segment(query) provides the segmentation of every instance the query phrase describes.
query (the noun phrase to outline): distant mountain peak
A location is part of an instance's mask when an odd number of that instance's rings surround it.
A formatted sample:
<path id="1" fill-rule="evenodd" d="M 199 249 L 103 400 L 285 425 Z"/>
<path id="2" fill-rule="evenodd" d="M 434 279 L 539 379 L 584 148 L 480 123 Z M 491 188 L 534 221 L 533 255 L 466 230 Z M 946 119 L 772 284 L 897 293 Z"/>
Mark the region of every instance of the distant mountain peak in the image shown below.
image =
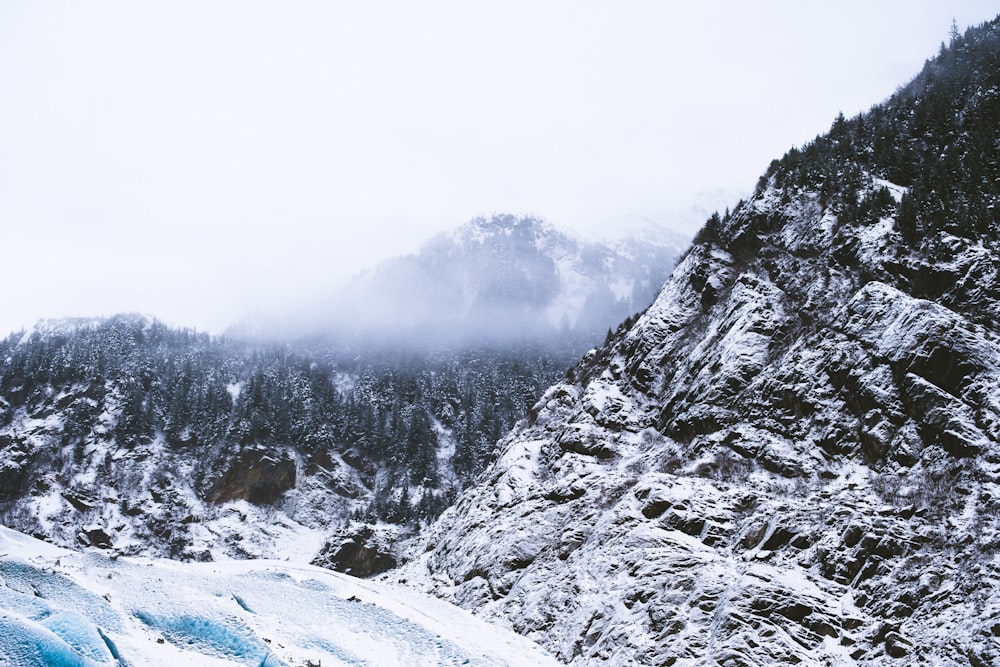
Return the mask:
<path id="1" fill-rule="evenodd" d="M 494 230 L 508 232 L 517 229 L 554 229 L 552 225 L 537 217 L 517 215 L 508 213 L 497 213 L 488 217 L 482 216 L 474 218 L 461 227 L 473 227 L 488 231 Z"/>
<path id="2" fill-rule="evenodd" d="M 447 346 L 481 342 L 493 344 L 527 340 L 546 342 L 580 353 L 601 341 L 607 330 L 650 303 L 688 241 L 677 234 L 665 234 L 659 239 L 630 239 L 614 244 L 586 241 L 538 217 L 499 213 L 475 218 L 431 239 L 415 253 L 390 259 L 359 276 L 305 316 L 291 319 L 308 321 L 309 333 L 350 340 L 385 341 L 394 344 Z"/>
<path id="3" fill-rule="evenodd" d="M 554 225 L 538 217 L 503 213 L 477 217 L 450 231 L 443 233 L 428 243 L 432 244 L 442 238 L 460 245 L 470 243 L 502 245 L 516 245 L 520 244 L 524 247 L 545 242 L 560 244 L 580 242 L 578 238 L 568 231 L 559 229 Z"/>

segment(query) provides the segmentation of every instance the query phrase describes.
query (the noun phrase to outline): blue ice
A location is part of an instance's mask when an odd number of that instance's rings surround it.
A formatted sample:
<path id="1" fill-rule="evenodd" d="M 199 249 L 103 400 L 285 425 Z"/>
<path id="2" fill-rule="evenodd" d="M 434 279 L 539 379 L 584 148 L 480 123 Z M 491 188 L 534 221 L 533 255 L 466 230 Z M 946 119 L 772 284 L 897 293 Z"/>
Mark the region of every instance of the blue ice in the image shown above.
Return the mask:
<path id="1" fill-rule="evenodd" d="M 87 613 L 114 628 L 120 625 L 119 617 L 104 601 L 81 588 L 61 575 L 43 572 L 28 564 L 14 561 L 1 561 L 0 569 L 0 664 L 20 667 L 49 666 L 53 667 L 76 666 L 88 667 L 118 665 L 117 661 L 94 622 L 80 613 L 69 609 L 86 609 Z"/>
<path id="2" fill-rule="evenodd" d="M 190 648 L 203 653 L 236 659 L 254 667 L 265 665 L 269 667 L 279 667 L 285 664 L 271 654 L 270 649 L 248 628 L 237 620 L 226 618 L 219 620 L 186 614 L 176 615 L 157 615 L 138 610 L 134 615 L 147 625 L 162 632 L 171 643 L 183 648 Z"/>
<path id="3" fill-rule="evenodd" d="M 24 618 L 3 614 L 0 618 L 0 664 L 22 667 L 108 667 L 119 664 L 111 654 L 97 630 L 83 619 L 64 616 L 54 621 L 54 629 Z"/>

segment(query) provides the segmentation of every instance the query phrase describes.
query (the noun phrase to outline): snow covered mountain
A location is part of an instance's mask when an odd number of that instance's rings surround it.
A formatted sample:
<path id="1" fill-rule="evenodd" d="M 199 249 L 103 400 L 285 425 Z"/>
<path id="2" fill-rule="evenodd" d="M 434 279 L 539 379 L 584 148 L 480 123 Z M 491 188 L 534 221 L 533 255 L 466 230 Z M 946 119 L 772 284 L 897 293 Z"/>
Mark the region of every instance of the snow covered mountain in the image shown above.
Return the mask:
<path id="1" fill-rule="evenodd" d="M 286 556 L 292 541 L 307 560 L 318 554 L 328 536 L 335 542 L 324 551 L 323 562 L 356 573 L 371 572 L 336 547 L 359 536 L 368 552 L 377 541 L 379 569 L 394 565 L 389 547 L 401 530 L 386 528 L 377 536 L 351 520 L 411 525 L 436 515 L 493 460 L 495 443 L 571 362 L 538 348 L 472 349 L 437 354 L 383 353 L 375 357 L 331 349 L 249 344 L 171 328 L 148 317 L 118 316 L 109 319 L 54 322 L 0 340 L 0 523 L 67 547 L 97 546 L 124 555 L 167 556 L 187 561 Z"/>
<path id="2" fill-rule="evenodd" d="M 396 588 L 363 581 L 311 566 L 278 561 L 245 561 L 208 565 L 159 560 L 112 559 L 102 554 L 69 552 L 0 526 L 0 664 L 10 667 L 61 666 L 85 667 L 250 665 L 255 667 L 469 665 L 487 667 L 557 665 L 542 649 L 517 635 L 488 624 L 438 600 Z"/>
<path id="3" fill-rule="evenodd" d="M 126 555 L 166 556 L 183 560 L 274 557 L 291 540 L 330 567 L 366 575 L 395 565 L 394 545 L 407 530 L 373 525 L 382 521 L 409 528 L 436 515 L 495 458 L 495 444 L 584 350 L 592 347 L 674 260 L 664 243 L 623 241 L 616 250 L 584 244 L 536 220 L 500 217 L 474 222 L 429 244 L 423 253 L 385 265 L 359 286 L 358 303 L 376 304 L 394 289 L 403 296 L 364 311 L 371 315 L 405 310 L 418 318 L 405 326 L 367 320 L 358 325 L 397 332 L 401 345 L 370 348 L 372 329 L 362 343 L 254 343 L 169 328 L 152 318 L 134 315 L 42 322 L 32 330 L 0 339 L 0 523 L 64 546 L 96 546 Z M 469 288 L 455 301 L 430 302 L 437 288 L 450 295 L 459 283 Z M 423 333 L 433 341 L 425 348 L 411 339 Z"/>
<path id="4" fill-rule="evenodd" d="M 577 357 L 602 339 L 607 330 L 650 303 L 689 240 L 660 226 L 609 243 L 584 241 L 537 218 L 497 215 L 489 218 L 477 218 L 452 231 L 435 236 L 415 254 L 394 258 L 363 274 L 335 294 L 328 303 L 272 324 L 259 323 L 249 328 L 282 335 L 331 334 L 340 339 L 448 346 L 455 344 L 536 340 L 565 344 L 567 337 L 574 339 Z"/>
<path id="5" fill-rule="evenodd" d="M 502 454 L 486 475 L 433 525 L 394 579 L 425 588 L 534 639 L 572 665 L 935 664 L 1000 665 L 1000 122 L 1000 18 L 955 38 L 916 78 L 886 102 L 853 119 L 838 118 L 828 134 L 772 163 L 752 197 L 726 216 L 710 219 L 650 308 L 602 348 L 587 355 L 565 382 L 552 387 L 502 444 Z"/>

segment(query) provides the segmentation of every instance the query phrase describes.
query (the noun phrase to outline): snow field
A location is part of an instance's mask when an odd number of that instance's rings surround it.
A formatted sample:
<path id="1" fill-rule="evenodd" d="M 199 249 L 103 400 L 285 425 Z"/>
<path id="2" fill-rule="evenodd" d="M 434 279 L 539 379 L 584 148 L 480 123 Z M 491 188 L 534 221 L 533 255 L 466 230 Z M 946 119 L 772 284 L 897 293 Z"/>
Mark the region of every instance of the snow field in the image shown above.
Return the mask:
<path id="1" fill-rule="evenodd" d="M 57 548 L 0 526 L 0 664 L 21 667 L 36 665 L 86 667 L 124 665 L 174 666 L 182 664 L 267 666 L 332 665 L 469 665 L 487 667 L 557 664 L 543 650 L 524 638 L 476 619 L 466 612 L 441 601 L 374 582 L 358 580 L 318 568 L 275 561 L 241 561 L 193 564 L 151 559 L 112 559 L 96 553 L 81 554 Z"/>

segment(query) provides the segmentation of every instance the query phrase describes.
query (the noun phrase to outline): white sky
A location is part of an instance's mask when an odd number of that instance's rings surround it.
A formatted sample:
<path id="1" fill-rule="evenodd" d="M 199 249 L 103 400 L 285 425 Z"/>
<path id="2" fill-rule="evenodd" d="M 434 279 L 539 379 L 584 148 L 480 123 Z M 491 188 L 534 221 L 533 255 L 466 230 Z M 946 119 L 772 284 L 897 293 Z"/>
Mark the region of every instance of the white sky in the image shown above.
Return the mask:
<path id="1" fill-rule="evenodd" d="M 647 219 L 691 232 L 709 209 L 723 209 L 751 190 L 770 160 L 826 131 L 839 110 L 852 116 L 889 96 L 935 54 L 955 17 L 961 29 L 994 18 L 996 1 L 886 0 L 715 2 L 632 1 L 274 2 L 191 0 L 110 2 L 0 1 L 0 336 L 48 317 L 107 315 L 128 310 L 152 314 L 172 324 L 217 332 L 250 312 L 276 310 L 290 300 L 309 297 L 385 257 L 415 250 L 427 237 L 479 215 L 502 211 L 536 214 L 564 228 L 610 231 Z"/>

